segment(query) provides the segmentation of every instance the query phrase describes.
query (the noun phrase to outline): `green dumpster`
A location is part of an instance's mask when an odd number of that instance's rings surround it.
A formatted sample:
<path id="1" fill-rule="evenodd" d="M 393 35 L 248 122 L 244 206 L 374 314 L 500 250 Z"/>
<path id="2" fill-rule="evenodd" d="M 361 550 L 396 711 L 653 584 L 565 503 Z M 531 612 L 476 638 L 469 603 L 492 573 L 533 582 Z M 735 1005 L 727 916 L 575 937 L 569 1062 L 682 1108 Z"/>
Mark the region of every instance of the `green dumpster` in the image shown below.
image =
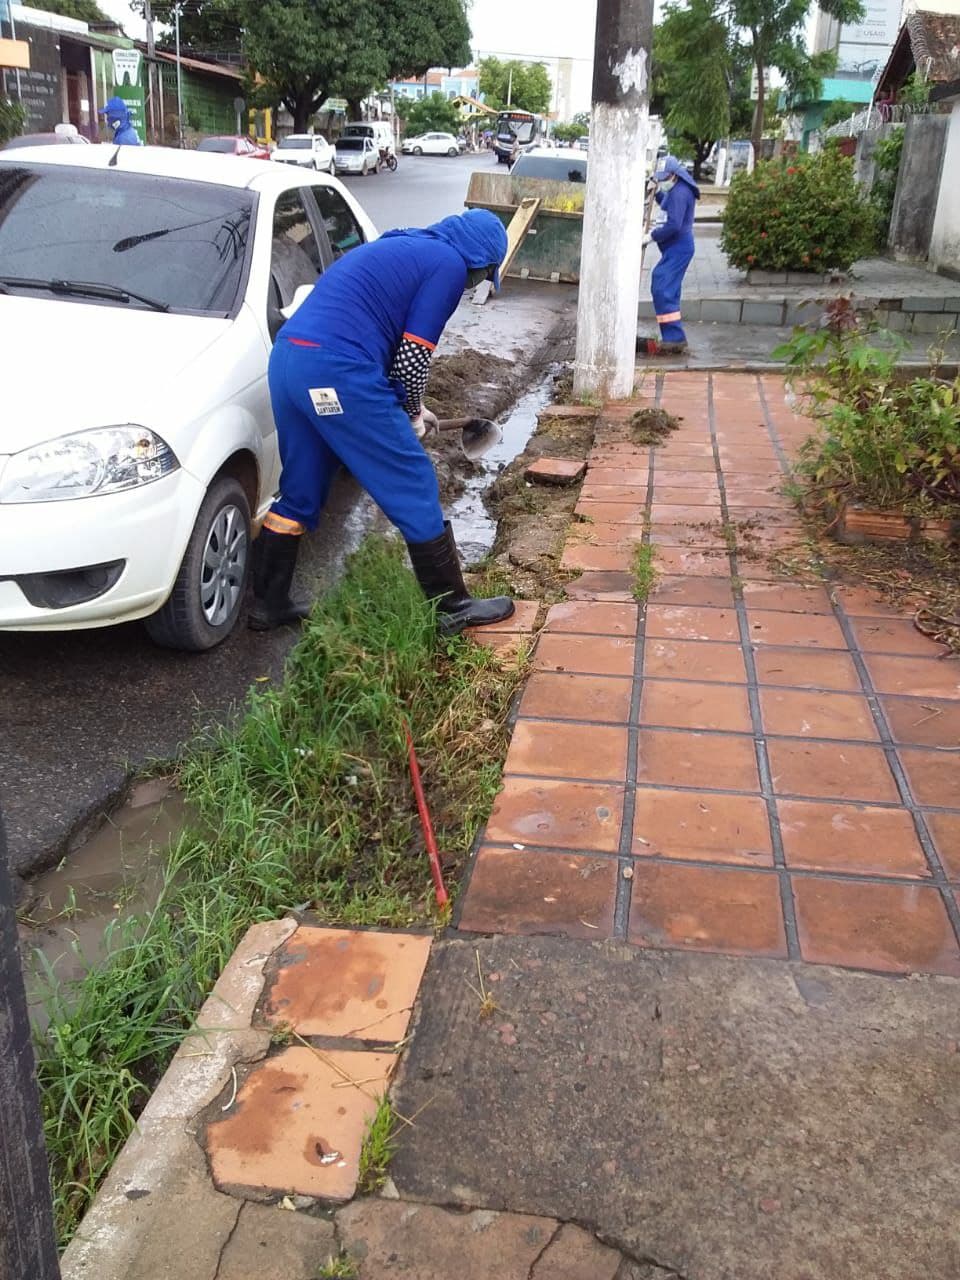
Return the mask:
<path id="1" fill-rule="evenodd" d="M 491 210 L 507 225 L 524 197 L 539 197 L 542 201 L 539 211 L 507 274 L 511 277 L 578 284 L 582 236 L 584 184 L 529 178 L 515 178 L 508 174 L 477 170 L 471 176 L 465 203 L 468 208 L 483 208 Z"/>

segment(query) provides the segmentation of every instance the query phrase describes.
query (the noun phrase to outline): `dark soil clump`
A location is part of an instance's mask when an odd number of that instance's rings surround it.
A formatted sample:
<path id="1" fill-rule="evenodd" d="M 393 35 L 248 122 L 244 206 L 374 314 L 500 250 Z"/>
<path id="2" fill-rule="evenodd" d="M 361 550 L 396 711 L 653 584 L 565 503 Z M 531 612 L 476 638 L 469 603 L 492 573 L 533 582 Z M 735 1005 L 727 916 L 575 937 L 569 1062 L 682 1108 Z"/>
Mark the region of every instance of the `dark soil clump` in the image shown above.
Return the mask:
<path id="1" fill-rule="evenodd" d="M 629 437 L 633 444 L 655 446 L 662 443 L 668 436 L 680 426 L 682 419 L 673 415 L 658 407 L 645 407 L 634 414 L 629 423 Z"/>

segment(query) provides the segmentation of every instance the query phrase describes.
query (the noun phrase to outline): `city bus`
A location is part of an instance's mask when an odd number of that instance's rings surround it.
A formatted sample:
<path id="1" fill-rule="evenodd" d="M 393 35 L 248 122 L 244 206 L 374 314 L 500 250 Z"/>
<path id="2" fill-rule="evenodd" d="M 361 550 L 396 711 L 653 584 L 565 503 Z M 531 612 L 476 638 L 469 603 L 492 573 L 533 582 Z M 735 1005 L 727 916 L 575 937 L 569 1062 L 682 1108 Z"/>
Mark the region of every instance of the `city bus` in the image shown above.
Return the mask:
<path id="1" fill-rule="evenodd" d="M 498 162 L 510 164 L 520 152 L 541 143 L 546 133 L 546 119 L 540 115 L 517 109 L 506 109 L 498 114 L 493 146 Z"/>

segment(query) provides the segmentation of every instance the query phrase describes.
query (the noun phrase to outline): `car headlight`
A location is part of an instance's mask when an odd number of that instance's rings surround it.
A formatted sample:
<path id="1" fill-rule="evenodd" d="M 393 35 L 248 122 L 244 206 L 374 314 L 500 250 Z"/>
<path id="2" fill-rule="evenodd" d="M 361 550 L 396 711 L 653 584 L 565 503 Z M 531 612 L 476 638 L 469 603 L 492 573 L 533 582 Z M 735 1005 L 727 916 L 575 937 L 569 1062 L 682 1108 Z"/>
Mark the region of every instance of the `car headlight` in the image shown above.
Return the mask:
<path id="1" fill-rule="evenodd" d="M 126 425 L 95 429 L 63 436 L 26 449 L 11 456 L 0 474 L 0 503 L 21 503 L 66 500 L 117 492 L 151 483 L 179 468 L 179 462 L 167 443 L 148 428 Z"/>

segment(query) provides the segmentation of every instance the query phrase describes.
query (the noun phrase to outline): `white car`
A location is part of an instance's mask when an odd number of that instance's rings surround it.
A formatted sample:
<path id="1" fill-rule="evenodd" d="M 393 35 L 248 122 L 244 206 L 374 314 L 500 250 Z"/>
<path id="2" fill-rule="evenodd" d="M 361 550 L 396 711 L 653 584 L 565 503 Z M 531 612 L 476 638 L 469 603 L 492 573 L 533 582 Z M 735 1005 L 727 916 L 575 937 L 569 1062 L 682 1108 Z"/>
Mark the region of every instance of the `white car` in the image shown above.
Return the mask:
<path id="1" fill-rule="evenodd" d="M 457 139 L 453 134 L 442 132 L 429 132 L 416 137 L 405 139 L 402 145 L 403 154 L 412 154 L 417 156 L 425 154 L 442 154 L 450 156 L 459 156 L 460 150 Z"/>
<path id="2" fill-rule="evenodd" d="M 357 174 L 361 176 L 378 173 L 380 165 L 380 152 L 374 141 L 369 137 L 348 137 L 338 139 L 335 146 L 336 174 Z"/>
<path id="3" fill-rule="evenodd" d="M 292 134 L 280 139 L 270 158 L 276 162 L 296 165 L 331 174 L 335 173 L 335 156 L 333 146 L 321 134 Z"/>
<path id="4" fill-rule="evenodd" d="M 377 234 L 362 209 L 334 178 L 249 160 L 168 149 L 100 146 L 23 149 L 0 155 L 0 348 L 4 367 L 0 418 L 0 631 L 88 628 L 142 618 L 155 641 L 176 648 L 204 651 L 225 638 L 236 624 L 245 592 L 252 530 L 266 513 L 277 490 L 280 464 L 266 376 L 271 345 L 280 326 L 330 262 Z"/>

